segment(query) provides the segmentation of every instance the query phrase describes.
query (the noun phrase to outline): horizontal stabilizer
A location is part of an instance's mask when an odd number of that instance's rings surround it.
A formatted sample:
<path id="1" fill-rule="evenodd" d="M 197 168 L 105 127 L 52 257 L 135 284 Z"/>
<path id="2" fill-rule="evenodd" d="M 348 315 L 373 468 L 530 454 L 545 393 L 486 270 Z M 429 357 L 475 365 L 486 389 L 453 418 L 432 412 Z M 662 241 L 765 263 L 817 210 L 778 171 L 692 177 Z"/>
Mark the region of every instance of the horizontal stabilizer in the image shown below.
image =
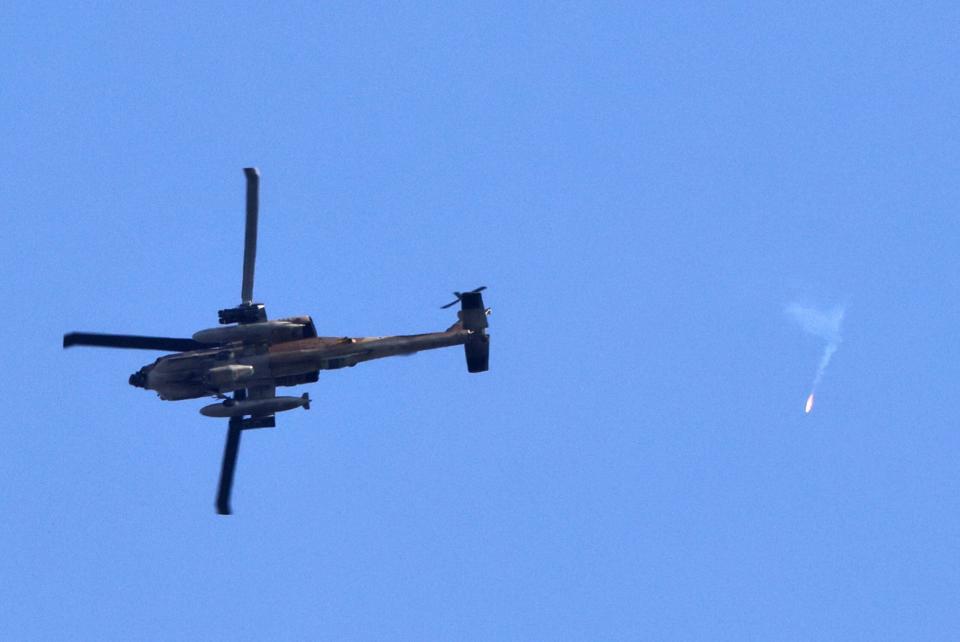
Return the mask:
<path id="1" fill-rule="evenodd" d="M 489 359 L 490 337 L 484 334 L 476 334 L 469 339 L 464 345 L 465 354 L 468 368 L 468 372 L 473 373 L 486 372 L 489 368 Z"/>
<path id="2" fill-rule="evenodd" d="M 459 297 L 461 308 L 459 316 L 463 329 L 471 331 L 471 335 L 464 344 L 468 372 L 475 373 L 487 371 L 489 366 L 489 356 L 490 338 L 486 333 L 488 312 L 484 306 L 482 295 L 479 289 L 471 292 L 461 293 Z"/>

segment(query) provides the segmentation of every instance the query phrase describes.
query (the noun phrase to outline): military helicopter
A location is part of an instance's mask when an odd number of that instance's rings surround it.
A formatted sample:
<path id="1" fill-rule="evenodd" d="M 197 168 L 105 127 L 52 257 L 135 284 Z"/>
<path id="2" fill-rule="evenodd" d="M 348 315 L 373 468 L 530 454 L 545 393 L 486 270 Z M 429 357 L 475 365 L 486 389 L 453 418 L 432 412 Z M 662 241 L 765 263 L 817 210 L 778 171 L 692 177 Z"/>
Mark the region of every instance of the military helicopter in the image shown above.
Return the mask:
<path id="1" fill-rule="evenodd" d="M 268 320 L 264 305 L 253 301 L 253 291 L 259 207 L 259 173 L 256 168 L 246 168 L 246 218 L 241 303 L 235 307 L 219 310 L 219 327 L 197 331 L 191 338 L 180 338 L 71 332 L 63 336 L 63 347 L 91 346 L 175 352 L 142 367 L 128 378 L 131 385 L 155 391 L 162 400 L 180 400 L 214 396 L 221 401 L 200 408 L 204 416 L 229 419 L 216 500 L 217 513 L 231 515 L 230 499 L 241 435 L 244 430 L 275 427 L 275 413 L 301 408 L 310 409 L 310 396 L 277 396 L 277 388 L 317 382 L 320 371 L 351 367 L 361 362 L 463 344 L 468 373 L 487 372 L 489 359 L 488 314 L 481 296 L 485 286 L 466 292 L 454 292 L 455 300 L 441 308 L 461 304 L 457 322 L 442 332 L 388 337 L 319 337 L 310 316 Z"/>

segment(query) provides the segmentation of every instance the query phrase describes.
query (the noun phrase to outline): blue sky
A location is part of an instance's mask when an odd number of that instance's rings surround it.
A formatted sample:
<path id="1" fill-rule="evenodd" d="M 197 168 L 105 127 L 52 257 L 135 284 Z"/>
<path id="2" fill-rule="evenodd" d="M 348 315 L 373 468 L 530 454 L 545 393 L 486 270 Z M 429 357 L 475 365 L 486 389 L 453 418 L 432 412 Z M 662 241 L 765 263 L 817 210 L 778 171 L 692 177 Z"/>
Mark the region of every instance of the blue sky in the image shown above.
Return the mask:
<path id="1" fill-rule="evenodd" d="M 960 562 L 957 298 L 960 10 L 949 3 L 684 5 L 508 3 L 422 5 L 171 3 L 82 7 L 9 3 L 0 8 L 0 139 L 4 232 L 0 236 L 5 454 L 0 460 L 0 637 L 7 639 L 294 639 L 953 640 L 960 634 Z M 273 316 L 312 314 L 322 335 L 381 335 L 447 328 L 449 291 L 487 285 L 492 337 L 491 372 L 468 376 L 459 348 L 328 372 L 310 390 L 314 408 L 281 415 L 277 428 L 244 435 L 231 518 L 215 516 L 212 504 L 226 427 L 197 413 L 204 401 L 163 402 L 126 381 L 156 353 L 59 347 L 62 333 L 75 330 L 182 336 L 216 324 L 216 311 L 239 301 L 244 165 L 263 174 L 256 296 Z M 824 346 L 783 314 L 788 304 L 845 310 L 843 336 L 807 417 L 802 407 Z"/>

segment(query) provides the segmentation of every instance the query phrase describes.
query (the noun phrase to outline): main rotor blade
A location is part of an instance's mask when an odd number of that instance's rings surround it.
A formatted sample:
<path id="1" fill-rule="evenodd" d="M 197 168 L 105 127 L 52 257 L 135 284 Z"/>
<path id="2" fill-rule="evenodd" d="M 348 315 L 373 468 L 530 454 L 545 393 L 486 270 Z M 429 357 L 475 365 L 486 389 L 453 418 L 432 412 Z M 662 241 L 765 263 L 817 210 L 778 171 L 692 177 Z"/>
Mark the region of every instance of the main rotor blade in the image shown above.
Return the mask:
<path id="1" fill-rule="evenodd" d="M 246 217 L 243 274 L 241 302 L 244 306 L 253 303 L 253 291 L 257 238 L 259 191 L 259 174 L 257 168 L 244 168 L 246 179 Z"/>
<path id="2" fill-rule="evenodd" d="M 216 504 L 218 514 L 225 515 L 231 515 L 230 499 L 242 430 L 242 418 L 232 418 L 230 421 L 224 451 L 221 472 L 218 489 Z"/>
<path id="3" fill-rule="evenodd" d="M 120 348 L 157 350 L 161 351 L 176 352 L 195 350 L 205 348 L 211 345 L 184 338 L 151 337 L 147 336 L 72 332 L 64 335 L 63 340 L 63 347 L 67 348 L 75 345 Z"/>

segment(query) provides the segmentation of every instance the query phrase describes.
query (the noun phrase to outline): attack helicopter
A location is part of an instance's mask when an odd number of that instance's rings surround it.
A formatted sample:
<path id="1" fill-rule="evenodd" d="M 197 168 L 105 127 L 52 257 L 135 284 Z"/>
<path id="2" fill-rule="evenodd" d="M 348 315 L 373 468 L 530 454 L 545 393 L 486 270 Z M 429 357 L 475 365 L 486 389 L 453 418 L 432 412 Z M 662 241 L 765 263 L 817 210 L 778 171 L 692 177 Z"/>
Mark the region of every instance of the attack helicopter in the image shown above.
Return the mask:
<path id="1" fill-rule="evenodd" d="M 129 377 L 130 385 L 156 392 L 160 399 L 171 401 L 211 397 L 219 400 L 199 409 L 203 416 L 229 419 L 216 498 L 216 509 L 220 515 L 231 515 L 231 493 L 242 431 L 276 426 L 276 413 L 310 407 L 310 396 L 277 396 L 277 388 L 318 382 L 320 371 L 351 367 L 365 361 L 460 345 L 464 347 L 467 369 L 471 373 L 487 372 L 489 360 L 488 310 L 481 297 L 485 286 L 466 292 L 454 292 L 455 299 L 443 309 L 461 303 L 457 321 L 443 332 L 384 337 L 320 337 L 309 315 L 269 320 L 264 304 L 254 302 L 253 293 L 259 209 L 259 171 L 255 168 L 245 168 L 246 188 L 246 216 L 241 298 L 239 306 L 218 310 L 219 327 L 200 330 L 188 338 L 72 332 L 63 336 L 63 347 L 89 346 L 173 352 L 145 365 Z"/>

